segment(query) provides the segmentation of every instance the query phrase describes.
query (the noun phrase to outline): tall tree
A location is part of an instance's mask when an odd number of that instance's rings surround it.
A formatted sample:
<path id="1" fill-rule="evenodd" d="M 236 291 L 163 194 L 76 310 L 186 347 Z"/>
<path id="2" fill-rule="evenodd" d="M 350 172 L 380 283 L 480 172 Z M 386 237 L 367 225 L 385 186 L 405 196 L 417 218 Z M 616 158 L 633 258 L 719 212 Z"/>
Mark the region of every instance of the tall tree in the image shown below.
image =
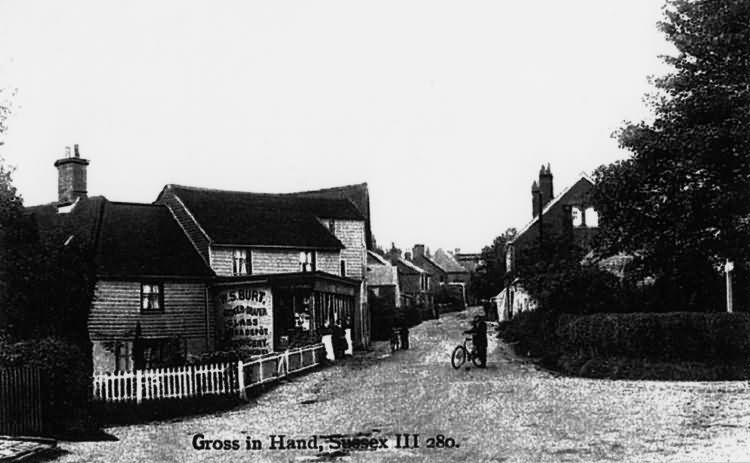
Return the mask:
<path id="1" fill-rule="evenodd" d="M 481 259 L 484 265 L 476 273 L 472 274 L 471 284 L 471 292 L 481 299 L 488 299 L 498 294 L 501 289 L 505 287 L 506 267 L 505 252 L 507 244 L 516 237 L 517 233 L 516 228 L 509 228 L 504 232 L 493 240 L 492 244 L 483 248 L 481 254 Z"/>
<path id="2" fill-rule="evenodd" d="M 629 123 L 617 133 L 620 146 L 632 152 L 632 158 L 597 169 L 593 199 L 600 215 L 599 250 L 603 252 L 624 251 L 639 254 L 643 271 L 655 274 L 668 284 L 672 297 L 695 298 L 696 288 L 726 259 L 747 260 L 750 255 L 750 82 L 750 3 L 745 0 L 668 0 L 659 27 L 677 50 L 677 55 L 662 58 L 674 68 L 672 72 L 653 81 L 658 92 L 648 99 L 654 114 L 654 122 Z"/>

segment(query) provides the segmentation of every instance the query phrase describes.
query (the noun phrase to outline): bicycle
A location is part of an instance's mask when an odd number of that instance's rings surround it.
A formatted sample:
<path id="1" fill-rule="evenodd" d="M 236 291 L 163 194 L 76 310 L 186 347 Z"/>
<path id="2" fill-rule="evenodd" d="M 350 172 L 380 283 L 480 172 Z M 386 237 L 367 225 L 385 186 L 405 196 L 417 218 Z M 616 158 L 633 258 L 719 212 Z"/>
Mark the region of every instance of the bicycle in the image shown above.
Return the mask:
<path id="1" fill-rule="evenodd" d="M 472 362 L 477 367 L 481 367 L 481 360 L 475 346 L 471 342 L 473 338 L 469 336 L 464 339 L 463 344 L 458 345 L 453 351 L 451 357 L 451 363 L 454 369 L 458 369 L 468 360 Z M 467 343 L 471 343 L 471 349 L 467 348 Z"/>

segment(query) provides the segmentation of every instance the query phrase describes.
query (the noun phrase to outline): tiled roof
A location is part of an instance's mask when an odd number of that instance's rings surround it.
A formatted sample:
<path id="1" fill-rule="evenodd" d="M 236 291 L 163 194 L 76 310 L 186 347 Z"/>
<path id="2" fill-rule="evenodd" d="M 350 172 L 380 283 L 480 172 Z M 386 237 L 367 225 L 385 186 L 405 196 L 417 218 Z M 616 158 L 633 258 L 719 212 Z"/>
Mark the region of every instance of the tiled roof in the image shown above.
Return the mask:
<path id="1" fill-rule="evenodd" d="M 449 254 L 441 249 L 437 249 L 432 257 L 432 261 L 445 271 L 445 272 L 450 273 L 466 273 L 469 271 L 461 265 Z"/>
<path id="2" fill-rule="evenodd" d="M 105 205 L 97 253 L 97 264 L 98 272 L 104 275 L 208 276 L 213 274 L 188 239 L 166 206 L 145 204 L 109 202 Z"/>
<path id="3" fill-rule="evenodd" d="M 298 196 L 324 198 L 343 199 L 351 201 L 361 214 L 365 221 L 366 245 L 368 249 L 372 249 L 372 240 L 369 199 L 369 191 L 367 183 L 356 184 L 329 188 L 317 190 L 294 193 L 292 195 Z"/>
<path id="4" fill-rule="evenodd" d="M 200 277 L 213 275 L 173 218 L 166 207 L 157 205 L 110 202 L 103 197 L 92 197 L 79 200 L 69 213 L 59 213 L 55 204 L 31 207 L 26 210 L 36 222 L 42 237 L 59 240 L 61 247 L 65 242 L 74 241 L 95 253 L 96 272 L 100 276 L 147 276 Z"/>
<path id="5" fill-rule="evenodd" d="M 214 243 L 232 245 L 275 246 L 327 249 L 342 249 L 343 245 L 317 218 L 364 220 L 362 215 L 352 202 L 346 199 L 311 197 L 294 194 L 268 194 L 207 189 L 175 185 L 169 185 L 164 189 L 172 189 L 196 219 Z"/>
<path id="6" fill-rule="evenodd" d="M 427 272 L 412 262 L 406 259 L 402 258 L 399 257 L 397 261 L 397 265 L 400 265 L 411 271 L 413 273 L 418 273 L 420 274 L 425 273 Z"/>
<path id="7" fill-rule="evenodd" d="M 594 181 L 585 173 L 581 173 L 576 181 L 567 187 L 559 194 L 548 202 L 543 209 L 540 216 L 543 216 L 557 203 L 577 184 L 581 181 L 586 181 L 593 185 L 594 185 Z M 539 219 L 539 215 L 537 215 L 520 230 L 515 237 L 509 244 L 512 244 L 520 238 L 531 229 L 531 228 Z"/>

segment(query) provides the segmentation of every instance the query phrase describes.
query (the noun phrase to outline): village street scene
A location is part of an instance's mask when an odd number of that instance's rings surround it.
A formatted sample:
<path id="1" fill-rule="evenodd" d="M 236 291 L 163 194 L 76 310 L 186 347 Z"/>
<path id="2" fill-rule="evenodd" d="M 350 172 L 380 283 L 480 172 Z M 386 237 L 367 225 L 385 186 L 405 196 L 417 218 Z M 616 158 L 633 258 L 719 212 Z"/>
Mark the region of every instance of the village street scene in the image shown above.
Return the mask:
<path id="1" fill-rule="evenodd" d="M 375 7 L 364 2 L 280 2 L 275 4 L 182 2 L 112 4 L 75 0 L 68 5 L 0 0 L 0 463 L 24 461 L 90 462 L 191 461 L 430 462 L 745 462 L 750 460 L 750 7 L 746 0 L 688 0 L 545 3 L 544 8 L 477 1 L 468 6 L 423 0 Z"/>
<path id="2" fill-rule="evenodd" d="M 450 367 L 450 352 L 479 309 L 474 308 L 420 324 L 412 332 L 410 348 L 392 353 L 387 343 L 378 343 L 372 351 L 326 369 L 286 381 L 247 404 L 226 412 L 109 429 L 119 439 L 114 442 L 86 442 L 62 443 L 61 462 L 212 461 L 375 461 L 379 462 L 418 461 L 548 462 L 561 461 L 741 461 L 747 455 L 749 386 L 735 382 L 699 383 L 625 381 L 595 381 L 561 377 L 533 366 L 511 354 L 503 344 L 490 338 L 487 369 L 468 367 L 457 371 Z M 325 450 L 270 450 L 269 430 L 292 437 L 318 436 Z M 324 443 L 324 435 L 343 438 L 387 439 L 388 448 L 346 449 Z M 240 450 L 194 450 L 192 441 L 197 433 L 208 439 L 240 439 Z M 396 448 L 396 434 L 420 433 L 419 448 Z M 427 438 L 441 434 L 456 441 L 455 448 L 425 448 Z M 263 441 L 263 450 L 245 450 L 246 435 Z M 161 439 L 159 447 L 151 444 L 152 439 Z"/>

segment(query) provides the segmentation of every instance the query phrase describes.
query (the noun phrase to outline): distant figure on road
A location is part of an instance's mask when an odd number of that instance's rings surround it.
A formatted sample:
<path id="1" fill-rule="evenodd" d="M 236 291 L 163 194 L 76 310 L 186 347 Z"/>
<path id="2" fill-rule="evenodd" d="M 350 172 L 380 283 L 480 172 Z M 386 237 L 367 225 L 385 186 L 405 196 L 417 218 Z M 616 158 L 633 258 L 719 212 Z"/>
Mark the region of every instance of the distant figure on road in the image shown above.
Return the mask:
<path id="1" fill-rule="evenodd" d="M 341 319 L 338 319 L 335 324 L 332 330 L 332 341 L 334 353 L 334 357 L 337 359 L 340 359 L 344 357 L 346 350 L 348 350 L 348 342 L 347 342 L 345 329 L 343 328 Z"/>
<path id="2" fill-rule="evenodd" d="M 401 345 L 401 349 L 408 350 L 409 348 L 409 329 L 408 324 L 406 320 L 406 317 L 402 317 L 401 320 L 400 327 Z"/>
<path id="3" fill-rule="evenodd" d="M 465 334 L 472 334 L 472 342 L 477 352 L 477 354 L 480 360 L 480 368 L 486 368 L 487 344 L 487 328 L 482 316 L 478 315 L 473 318 L 472 329 L 464 331 Z"/>

